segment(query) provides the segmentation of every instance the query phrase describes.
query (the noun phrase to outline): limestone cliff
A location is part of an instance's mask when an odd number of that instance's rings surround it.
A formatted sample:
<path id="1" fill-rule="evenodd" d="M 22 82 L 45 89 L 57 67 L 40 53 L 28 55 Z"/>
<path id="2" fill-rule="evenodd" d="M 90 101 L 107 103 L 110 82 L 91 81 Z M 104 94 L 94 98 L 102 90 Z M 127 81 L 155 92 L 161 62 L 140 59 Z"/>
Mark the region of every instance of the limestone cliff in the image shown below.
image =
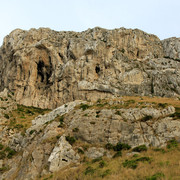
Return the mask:
<path id="1" fill-rule="evenodd" d="M 77 99 L 85 100 L 102 98 L 114 95 L 132 95 L 165 96 L 180 96 L 180 63 L 173 60 L 179 58 L 179 48 L 172 44 L 168 45 L 169 40 L 161 41 L 154 35 L 149 34 L 137 29 L 136 30 L 120 28 L 121 29 L 108 30 L 96 27 L 83 32 L 58 32 L 48 29 L 43 28 L 37 29 L 31 29 L 28 31 L 17 29 L 4 38 L 4 42 L 0 50 L 0 90 L 6 88 L 15 93 L 15 98 L 17 102 L 25 105 L 46 108 L 54 108 L 67 102 L 73 101 Z M 172 48 L 176 49 L 176 55 L 169 55 Z M 180 43 L 177 40 L 176 44 Z"/>

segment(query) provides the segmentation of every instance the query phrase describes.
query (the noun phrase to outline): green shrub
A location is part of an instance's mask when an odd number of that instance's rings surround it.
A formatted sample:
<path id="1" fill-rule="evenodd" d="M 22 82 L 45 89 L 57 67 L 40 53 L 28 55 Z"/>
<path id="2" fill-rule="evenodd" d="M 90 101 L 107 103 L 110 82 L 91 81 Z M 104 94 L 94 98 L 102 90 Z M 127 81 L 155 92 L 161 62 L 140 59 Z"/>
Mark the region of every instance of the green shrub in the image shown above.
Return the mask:
<path id="1" fill-rule="evenodd" d="M 96 111 L 96 114 L 98 114 L 102 111 Z"/>
<path id="2" fill-rule="evenodd" d="M 145 121 L 144 122 L 152 119 L 153 117 L 149 115 L 147 115 L 141 119 L 141 121 Z"/>
<path id="3" fill-rule="evenodd" d="M 65 122 L 64 121 L 64 116 L 62 116 L 64 115 L 60 116 L 59 121 L 61 123 Z"/>
<path id="4" fill-rule="evenodd" d="M 80 108 L 84 111 L 90 107 L 88 104 L 83 104 L 83 102 L 80 106 Z"/>
<path id="5" fill-rule="evenodd" d="M 137 163 L 139 161 L 143 162 L 146 161 L 150 162 L 148 161 L 152 160 L 148 157 L 141 157 L 136 159 Z"/>
<path id="6" fill-rule="evenodd" d="M 79 132 L 79 128 L 75 128 L 74 127 L 73 132 Z"/>
<path id="7" fill-rule="evenodd" d="M 66 140 L 72 145 L 76 142 L 76 139 L 75 138 L 70 136 L 66 136 Z"/>
<path id="8" fill-rule="evenodd" d="M 35 114 L 32 110 L 26 109 L 25 113 L 28 114 L 34 115 Z"/>
<path id="9" fill-rule="evenodd" d="M 178 147 L 178 142 L 174 139 L 173 139 L 167 142 L 167 148 L 169 149 L 173 149 Z"/>
<path id="10" fill-rule="evenodd" d="M 16 153 L 16 151 L 12 149 L 8 152 L 7 158 L 9 158 L 9 159 L 13 157 Z"/>
<path id="11" fill-rule="evenodd" d="M 101 168 L 105 167 L 106 164 L 104 160 L 103 160 L 99 162 L 99 167 Z"/>
<path id="12" fill-rule="evenodd" d="M 9 93 L 8 96 L 9 98 L 13 98 L 12 97 Z"/>
<path id="13" fill-rule="evenodd" d="M 98 162 L 102 160 L 102 157 L 99 157 L 94 159 L 93 158 L 92 163 Z"/>
<path id="14" fill-rule="evenodd" d="M 105 148 L 109 150 L 113 149 L 113 145 L 111 143 L 107 143 L 105 146 Z"/>
<path id="15" fill-rule="evenodd" d="M 24 126 L 21 124 L 16 124 L 14 127 L 14 128 L 19 129 L 23 128 Z"/>
<path id="16" fill-rule="evenodd" d="M 145 162 L 145 161 L 149 162 L 151 159 L 148 157 L 141 157 L 136 159 L 130 160 L 125 160 L 123 163 L 123 167 L 131 168 L 132 169 L 136 169 L 138 165 L 138 162 Z"/>
<path id="17" fill-rule="evenodd" d="M 2 168 L 0 168 L 0 172 L 2 173 L 9 170 L 9 167 L 5 166 L 2 166 Z"/>
<path id="18" fill-rule="evenodd" d="M 111 171 L 112 170 L 108 169 L 104 171 L 101 175 L 102 179 L 103 178 L 111 173 Z"/>
<path id="19" fill-rule="evenodd" d="M 4 159 L 6 156 L 5 152 L 4 151 L 0 151 L 0 159 Z"/>
<path id="20" fill-rule="evenodd" d="M 107 104 L 106 103 L 102 104 L 100 103 L 95 105 L 98 107 L 103 107 Z"/>
<path id="21" fill-rule="evenodd" d="M 125 51 L 123 48 L 119 51 L 122 53 L 126 52 Z"/>
<path id="22" fill-rule="evenodd" d="M 132 149 L 132 151 L 137 152 L 147 151 L 147 149 L 146 145 L 142 145 L 138 146 Z"/>
<path id="23" fill-rule="evenodd" d="M 84 154 L 84 151 L 80 148 L 78 148 L 78 153 L 83 154 Z"/>
<path id="24" fill-rule="evenodd" d="M 4 116 L 7 120 L 8 119 L 10 118 L 8 114 L 4 114 Z"/>
<path id="25" fill-rule="evenodd" d="M 113 147 L 114 151 L 128 150 L 132 147 L 131 146 L 127 144 L 123 143 L 116 143 L 118 144 Z"/>
<path id="26" fill-rule="evenodd" d="M 166 153 L 164 152 L 166 152 L 165 149 L 161 148 L 154 148 L 153 151 L 158 152 Z"/>
<path id="27" fill-rule="evenodd" d="M 58 135 L 57 134 L 56 139 L 58 139 L 62 136 Z"/>
<path id="28" fill-rule="evenodd" d="M 4 151 L 9 152 L 12 150 L 10 147 L 6 147 Z"/>
<path id="29" fill-rule="evenodd" d="M 9 147 L 6 147 L 4 151 L 7 152 L 7 158 L 9 158 L 9 159 L 13 157 L 16 153 L 17 152 Z"/>
<path id="30" fill-rule="evenodd" d="M 60 128 L 64 127 L 64 116 L 60 116 L 59 121 L 60 123 L 58 127 L 62 127 Z"/>
<path id="31" fill-rule="evenodd" d="M 169 104 L 165 103 L 158 103 L 158 106 L 162 108 L 164 108 Z"/>
<path id="32" fill-rule="evenodd" d="M 32 130 L 28 133 L 31 135 L 35 132 L 36 132 L 36 130 Z"/>
<path id="33" fill-rule="evenodd" d="M 134 160 L 125 160 L 123 163 L 123 167 L 131 168 L 132 169 L 136 169 L 138 165 L 138 162 Z"/>
<path id="34" fill-rule="evenodd" d="M 0 149 L 1 151 L 4 147 L 1 143 L 0 145 Z"/>
<path id="35" fill-rule="evenodd" d="M 135 100 L 129 100 L 125 101 L 127 104 L 134 104 L 135 102 Z"/>
<path id="36" fill-rule="evenodd" d="M 149 177 L 146 177 L 146 180 L 157 180 L 165 176 L 163 173 L 155 173 L 155 174 Z"/>
<path id="37" fill-rule="evenodd" d="M 17 105 L 17 111 L 22 112 L 24 112 L 24 109 L 22 105 Z"/>
<path id="38" fill-rule="evenodd" d="M 180 108 L 179 107 L 175 107 L 175 113 L 170 115 L 170 117 L 173 117 L 175 119 L 179 119 L 180 117 Z"/>
<path id="39" fill-rule="evenodd" d="M 120 111 L 116 111 L 115 115 L 116 114 L 117 115 L 121 115 L 121 112 Z"/>
<path id="40" fill-rule="evenodd" d="M 116 152 L 113 156 L 113 158 L 121 157 L 122 156 L 122 152 L 120 151 Z"/>
<path id="41" fill-rule="evenodd" d="M 95 170 L 96 169 L 94 169 L 90 166 L 88 166 L 85 171 L 84 174 L 86 175 L 90 174 L 94 174 Z"/>

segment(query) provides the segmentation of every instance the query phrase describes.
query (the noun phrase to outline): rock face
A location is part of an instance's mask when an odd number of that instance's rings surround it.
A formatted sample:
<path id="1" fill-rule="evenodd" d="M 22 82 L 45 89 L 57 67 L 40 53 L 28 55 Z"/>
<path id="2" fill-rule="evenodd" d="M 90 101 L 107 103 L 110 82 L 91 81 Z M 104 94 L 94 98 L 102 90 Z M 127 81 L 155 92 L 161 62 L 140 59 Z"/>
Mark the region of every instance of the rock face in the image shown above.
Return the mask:
<path id="1" fill-rule="evenodd" d="M 180 38 L 178 38 L 172 37 L 174 38 L 169 38 L 162 41 L 163 46 L 165 54 L 165 58 L 166 57 L 173 59 L 178 60 L 180 61 Z"/>
<path id="2" fill-rule="evenodd" d="M 92 144 L 94 143 L 103 144 L 110 143 L 114 145 L 120 141 L 121 142 L 127 143 L 133 147 L 144 144 L 148 146 L 164 146 L 169 139 L 173 137 L 180 137 L 180 121 L 167 117 L 175 112 L 174 107 L 170 106 L 160 110 L 153 108 L 145 108 L 115 109 L 104 109 L 100 111 L 94 109 L 84 110 L 86 111 L 79 110 L 75 110 L 68 114 L 67 118 L 68 122 L 67 121 L 69 133 L 74 129 L 78 128 L 78 132 L 73 133 L 73 136 L 77 137 L 77 138 Z"/>
<path id="3" fill-rule="evenodd" d="M 77 159 L 78 161 L 80 157 L 79 156 L 72 148 L 72 146 L 65 140 L 65 136 L 61 136 L 58 143 L 54 149 L 53 150 L 48 160 L 48 161 L 50 164 L 50 166 L 49 171 L 53 172 L 57 171 L 63 167 L 64 167 L 73 162 L 77 162 Z"/>
<path id="4" fill-rule="evenodd" d="M 43 108 L 54 108 L 65 103 L 78 99 L 84 100 L 95 99 L 106 97 L 113 95 L 144 95 L 167 96 L 179 96 L 180 92 L 180 84 L 179 71 L 180 63 L 173 60 L 174 58 L 178 58 L 179 49 L 176 47 L 178 43 L 169 45 L 168 40 L 162 43 L 157 37 L 136 29 L 135 30 L 122 28 L 113 30 L 108 30 L 96 27 L 80 33 L 74 32 L 58 32 L 48 29 L 43 28 L 26 31 L 18 29 L 14 31 L 4 38 L 4 43 L 0 50 L 0 61 L 1 65 L 0 74 L 0 90 L 6 88 L 15 93 L 15 98 L 18 103 L 30 106 L 37 106 Z M 164 55 L 173 59 L 163 59 Z M 169 55 L 170 52 L 173 51 L 173 56 Z M 178 52 L 174 55 L 174 49 Z"/>

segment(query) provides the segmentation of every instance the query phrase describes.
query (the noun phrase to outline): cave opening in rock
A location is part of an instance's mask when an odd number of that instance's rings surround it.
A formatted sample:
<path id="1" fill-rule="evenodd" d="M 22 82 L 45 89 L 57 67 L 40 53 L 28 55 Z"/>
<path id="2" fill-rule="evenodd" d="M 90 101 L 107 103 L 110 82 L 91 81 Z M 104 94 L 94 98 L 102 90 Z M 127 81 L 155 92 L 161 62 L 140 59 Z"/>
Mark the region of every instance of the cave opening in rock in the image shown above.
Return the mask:
<path id="1" fill-rule="evenodd" d="M 137 56 L 139 59 L 139 49 L 137 52 Z"/>
<path id="2" fill-rule="evenodd" d="M 64 159 L 61 160 L 67 162 L 69 161 L 65 159 Z"/>
<path id="3" fill-rule="evenodd" d="M 96 73 L 98 74 L 100 71 L 100 67 L 97 65 L 95 69 Z"/>
<path id="4" fill-rule="evenodd" d="M 44 69 L 44 63 L 41 59 L 37 64 L 37 68 L 38 74 L 41 78 L 41 82 L 45 81 L 44 80 L 44 71 L 43 73 Z"/>
<path id="5" fill-rule="evenodd" d="M 58 54 L 61 59 L 64 59 L 63 55 L 60 53 L 58 53 Z"/>

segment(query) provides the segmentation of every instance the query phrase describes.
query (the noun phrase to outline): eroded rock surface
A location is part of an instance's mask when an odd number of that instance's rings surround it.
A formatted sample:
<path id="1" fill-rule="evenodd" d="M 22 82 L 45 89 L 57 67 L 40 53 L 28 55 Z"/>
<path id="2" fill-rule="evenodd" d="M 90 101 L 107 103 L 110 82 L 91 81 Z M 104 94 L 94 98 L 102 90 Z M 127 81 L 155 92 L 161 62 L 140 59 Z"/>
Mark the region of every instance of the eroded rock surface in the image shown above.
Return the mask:
<path id="1" fill-rule="evenodd" d="M 166 45 L 159 40 L 155 35 L 148 34 L 140 30 L 136 29 L 135 30 L 122 28 L 112 30 L 108 30 L 96 27 L 80 33 L 76 32 L 58 32 L 48 29 L 43 28 L 26 31 L 18 29 L 14 31 L 5 37 L 3 45 L 0 50 L 0 61 L 1 65 L 0 74 L 0 90 L 7 88 L 15 93 L 15 98 L 17 102 L 25 105 L 46 108 L 55 108 L 65 103 L 79 99 L 83 100 L 103 98 L 113 95 L 139 95 L 172 96 L 179 96 L 180 92 L 180 73 L 179 71 L 180 63 L 173 60 L 178 55 L 168 55 L 168 53 L 177 49 L 177 54 L 179 51 L 176 46 Z M 165 54 L 172 59 L 164 59 Z M 164 54 L 163 46 L 166 49 Z"/>
<path id="2" fill-rule="evenodd" d="M 72 148 L 72 146 L 66 141 L 65 136 L 61 136 L 59 140 L 59 141 L 56 146 L 53 150 L 48 160 L 48 161 L 50 164 L 50 166 L 49 171 L 53 172 L 57 171 L 62 168 L 68 165 L 73 162 L 77 162 L 80 157 L 79 156 Z"/>
<path id="3" fill-rule="evenodd" d="M 89 143 L 97 143 L 104 144 L 108 143 L 115 144 L 121 142 L 127 143 L 132 146 L 136 146 L 144 144 L 148 146 L 164 146 L 168 139 L 174 137 L 180 137 L 180 121 L 167 117 L 175 112 L 174 107 L 170 106 L 164 109 L 146 108 L 115 109 L 103 109 L 99 111 L 93 109 L 85 110 L 86 111 L 79 110 L 73 111 L 67 115 L 68 125 L 68 130 L 73 132 L 73 129 L 78 128 L 78 132 L 73 134 L 78 138 Z"/>
<path id="4" fill-rule="evenodd" d="M 173 59 L 178 60 L 180 61 L 180 38 L 178 38 L 172 37 L 174 38 L 169 38 L 162 41 L 163 46 L 165 54 L 165 58 L 166 57 Z"/>

